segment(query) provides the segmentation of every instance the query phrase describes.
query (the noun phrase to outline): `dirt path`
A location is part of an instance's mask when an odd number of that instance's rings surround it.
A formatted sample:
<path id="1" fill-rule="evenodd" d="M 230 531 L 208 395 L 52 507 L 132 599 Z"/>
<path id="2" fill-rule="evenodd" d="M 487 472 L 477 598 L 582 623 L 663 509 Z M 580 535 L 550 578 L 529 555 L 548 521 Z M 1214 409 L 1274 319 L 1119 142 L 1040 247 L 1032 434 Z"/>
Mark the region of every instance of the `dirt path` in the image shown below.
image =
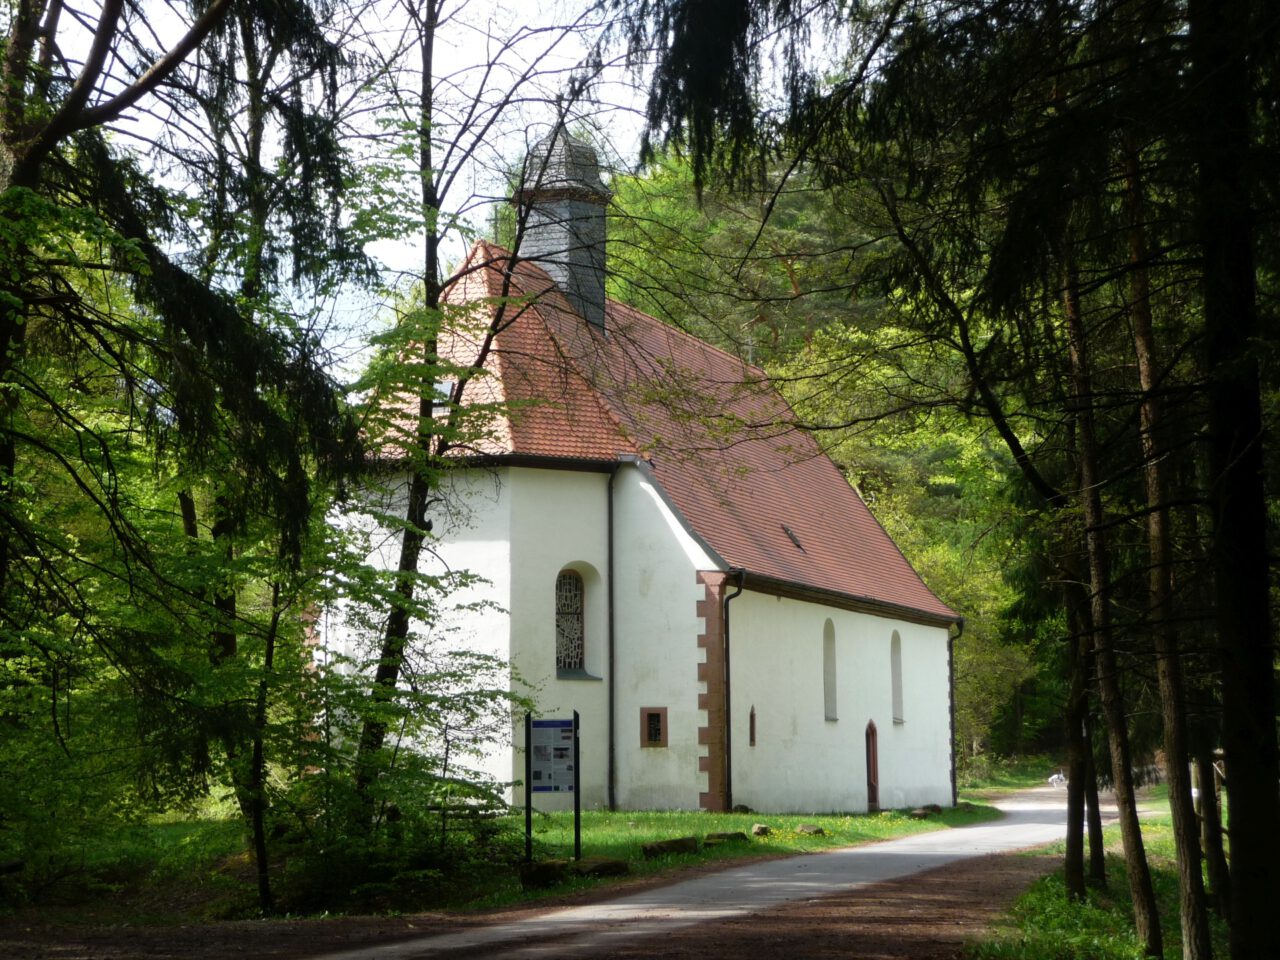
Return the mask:
<path id="1" fill-rule="evenodd" d="M 954 960 L 968 941 L 982 936 L 1032 881 L 1058 864 L 1057 857 L 998 855 L 965 860 L 904 879 L 875 884 L 858 890 L 780 906 L 743 916 L 708 922 L 662 935 L 617 943 L 592 955 L 599 958 L 649 958 L 660 954 L 666 960 L 688 960 L 729 957 L 739 960 L 772 960 L 778 956 L 851 960 Z M 542 907 L 461 917 L 433 913 L 393 918 L 342 918 L 330 920 L 237 922 L 163 927 L 100 926 L 72 928 L 0 926 L 0 957 L 27 960 L 213 960 L 240 956 L 277 960 L 296 960 L 516 919 L 546 910 Z M 482 957 L 485 948 L 449 954 L 454 957 Z M 545 955 L 554 956 L 555 942 L 545 942 Z"/>
<path id="2" fill-rule="evenodd" d="M 1002 820 L 795 858 L 702 863 L 673 875 L 640 879 L 529 906 L 480 914 L 425 913 L 410 916 L 228 922 L 165 926 L 53 925 L 34 914 L 0 921 L 0 958 L 19 960 L 214 960 L 242 956 L 274 960 L 416 960 L 423 957 L 472 958 L 628 958 L 768 960 L 781 956 L 800 958 L 954 960 L 967 942 L 985 935 L 1031 881 L 1055 867 L 1058 858 L 1001 852 L 1047 843 L 1064 831 L 1065 806 L 1058 791 L 1042 788 L 998 799 Z"/>
<path id="3" fill-rule="evenodd" d="M 968 942 L 979 939 L 994 928 L 1019 894 L 1060 862 L 1060 858 L 1004 854 L 971 859 L 903 879 L 875 884 L 863 889 L 779 907 L 760 913 L 691 927 L 661 938 L 626 944 L 597 955 L 601 960 L 637 960 L 661 955 L 664 960 L 702 960 L 722 957 L 737 960 L 775 960 L 780 957 L 816 960 L 957 960 Z"/>

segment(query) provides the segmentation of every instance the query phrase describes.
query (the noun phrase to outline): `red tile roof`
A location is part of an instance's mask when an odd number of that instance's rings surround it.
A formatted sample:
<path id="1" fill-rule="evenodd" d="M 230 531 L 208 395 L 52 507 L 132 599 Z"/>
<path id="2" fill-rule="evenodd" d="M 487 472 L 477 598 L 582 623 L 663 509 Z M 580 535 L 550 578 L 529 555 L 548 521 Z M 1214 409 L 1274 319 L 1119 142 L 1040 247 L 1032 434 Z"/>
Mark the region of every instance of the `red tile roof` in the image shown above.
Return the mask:
<path id="1" fill-rule="evenodd" d="M 488 318 L 501 309 L 499 331 L 485 366 L 491 376 L 468 389 L 468 399 L 503 400 L 511 409 L 477 453 L 609 463 L 624 457 L 641 458 L 689 528 L 727 564 L 779 589 L 912 612 L 932 621 L 954 621 L 958 616 L 930 591 L 837 468 L 808 434 L 793 428 L 790 408 L 760 370 L 664 323 L 612 300 L 607 303 L 605 333 L 584 322 L 540 267 L 523 260 L 508 274 L 508 253 L 483 242 L 476 246 L 447 297 L 454 304 L 489 300 Z M 476 336 L 463 334 L 448 349 L 461 364 L 475 357 Z"/>

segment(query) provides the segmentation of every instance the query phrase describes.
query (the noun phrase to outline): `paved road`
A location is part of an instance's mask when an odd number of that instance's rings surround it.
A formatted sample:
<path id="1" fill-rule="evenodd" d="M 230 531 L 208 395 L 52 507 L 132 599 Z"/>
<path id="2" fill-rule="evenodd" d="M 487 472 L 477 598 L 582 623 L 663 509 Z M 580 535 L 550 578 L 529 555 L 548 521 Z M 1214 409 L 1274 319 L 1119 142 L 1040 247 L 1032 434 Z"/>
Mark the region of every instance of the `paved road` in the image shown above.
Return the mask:
<path id="1" fill-rule="evenodd" d="M 611 943 L 658 935 L 690 925 L 758 911 L 790 901 L 807 900 L 917 873 L 965 858 L 1020 849 L 1054 841 L 1065 835 L 1066 789 L 1040 788 L 995 803 L 1006 815 L 998 821 L 961 828 L 928 832 L 890 841 L 783 859 L 762 861 L 595 904 L 564 908 L 531 918 L 391 944 L 329 954 L 316 960 L 407 960 L 465 954 L 503 960 L 552 957 L 589 957 L 605 951 Z"/>

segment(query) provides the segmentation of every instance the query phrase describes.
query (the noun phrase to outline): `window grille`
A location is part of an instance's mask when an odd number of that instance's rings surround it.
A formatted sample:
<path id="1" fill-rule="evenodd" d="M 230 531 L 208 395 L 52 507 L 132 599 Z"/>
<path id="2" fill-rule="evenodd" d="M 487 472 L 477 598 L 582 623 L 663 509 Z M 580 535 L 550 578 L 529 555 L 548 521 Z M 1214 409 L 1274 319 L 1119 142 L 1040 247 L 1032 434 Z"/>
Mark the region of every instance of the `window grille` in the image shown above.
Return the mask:
<path id="1" fill-rule="evenodd" d="M 651 712 L 647 714 L 647 742 L 650 744 L 661 744 L 663 740 L 662 721 L 661 713 Z"/>
<path id="2" fill-rule="evenodd" d="M 556 670 L 581 670 L 585 669 L 584 656 L 584 585 L 581 576 L 573 571 L 564 571 L 556 579 Z"/>
<path id="3" fill-rule="evenodd" d="M 667 707 L 643 707 L 640 712 L 640 747 L 645 748 L 664 748 L 668 746 L 668 736 Z"/>

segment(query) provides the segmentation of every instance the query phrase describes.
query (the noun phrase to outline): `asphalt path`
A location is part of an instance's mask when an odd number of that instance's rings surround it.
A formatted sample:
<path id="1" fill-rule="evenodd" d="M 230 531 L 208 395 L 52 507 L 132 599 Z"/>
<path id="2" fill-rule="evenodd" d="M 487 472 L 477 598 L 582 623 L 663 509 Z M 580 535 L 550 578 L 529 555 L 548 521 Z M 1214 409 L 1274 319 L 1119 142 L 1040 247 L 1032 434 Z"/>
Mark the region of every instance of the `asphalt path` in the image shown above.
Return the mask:
<path id="1" fill-rule="evenodd" d="M 499 959 L 590 957 L 605 951 L 609 945 L 668 933 L 675 929 L 759 911 L 788 902 L 805 901 L 888 880 L 894 880 L 971 857 L 1035 847 L 1065 837 L 1066 789 L 1043 787 L 994 802 L 1005 816 L 984 824 L 928 832 L 899 839 L 793 857 L 761 861 L 593 904 L 556 909 L 542 915 L 451 933 L 328 954 L 315 960 L 404 960 L 465 955 Z"/>

